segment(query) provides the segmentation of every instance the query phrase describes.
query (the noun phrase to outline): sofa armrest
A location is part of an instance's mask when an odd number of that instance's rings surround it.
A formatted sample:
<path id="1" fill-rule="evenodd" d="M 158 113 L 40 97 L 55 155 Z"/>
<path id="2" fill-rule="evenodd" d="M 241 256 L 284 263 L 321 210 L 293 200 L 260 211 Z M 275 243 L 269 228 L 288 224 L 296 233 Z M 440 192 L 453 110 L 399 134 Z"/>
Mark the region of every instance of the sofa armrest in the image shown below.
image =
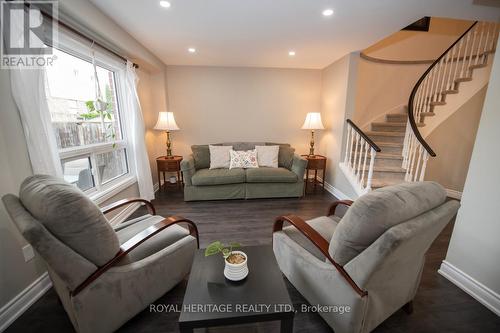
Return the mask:
<path id="1" fill-rule="evenodd" d="M 293 160 L 291 170 L 293 172 L 298 176 L 298 180 L 301 181 L 303 180 L 308 161 L 300 156 L 296 154 L 295 154 L 293 158 Z"/>
<path id="2" fill-rule="evenodd" d="M 185 159 L 184 158 L 181 162 L 181 171 L 183 172 L 184 182 L 186 186 L 190 186 L 192 185 L 192 181 L 191 180 L 196 171 L 194 163 L 194 159 L 192 155 L 191 155 Z"/>

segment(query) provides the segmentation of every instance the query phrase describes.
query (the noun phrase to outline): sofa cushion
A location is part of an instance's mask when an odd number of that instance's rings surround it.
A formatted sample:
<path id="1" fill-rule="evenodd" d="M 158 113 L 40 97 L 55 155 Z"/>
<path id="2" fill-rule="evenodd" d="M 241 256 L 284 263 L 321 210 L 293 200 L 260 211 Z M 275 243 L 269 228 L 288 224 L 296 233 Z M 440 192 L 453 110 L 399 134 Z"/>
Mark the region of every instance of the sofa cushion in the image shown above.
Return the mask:
<path id="1" fill-rule="evenodd" d="M 258 163 L 259 167 L 269 167 L 276 168 L 278 167 L 279 145 L 274 145 L 276 146 L 256 146 L 255 148 L 257 153 Z"/>
<path id="2" fill-rule="evenodd" d="M 93 202 L 80 190 L 75 186 L 68 183 L 61 179 L 52 176 L 42 175 L 34 175 L 24 180 L 20 188 L 20 199 L 25 208 L 58 239 L 79 254 L 96 265 L 101 266 L 114 257 L 119 251 L 119 241 L 113 229 L 102 213 L 98 206 Z"/>
<path id="3" fill-rule="evenodd" d="M 257 159 L 257 154 L 255 148 L 254 150 L 240 151 L 230 150 L 230 164 L 229 169 L 241 168 L 245 169 L 250 168 L 257 168 L 259 167 Z"/>
<path id="4" fill-rule="evenodd" d="M 320 234 L 325 240 L 329 241 L 332 237 L 340 219 L 339 217 L 335 216 L 325 217 L 327 216 L 322 216 L 305 222 L 308 224 Z M 299 245 L 315 256 L 319 259 L 324 260 L 325 256 L 321 252 L 315 245 L 294 226 L 288 226 L 283 228 L 283 232 L 293 240 Z"/>
<path id="5" fill-rule="evenodd" d="M 404 183 L 393 186 L 384 187 L 364 195 L 357 199 L 349 209 L 337 226 L 330 243 L 329 252 L 333 259 L 342 266 L 346 264 L 369 246 L 386 231 L 392 227 L 424 213 L 444 203 L 446 199 L 446 192 L 442 186 L 434 182 L 415 182 L 411 183 Z"/>
<path id="6" fill-rule="evenodd" d="M 227 168 L 229 168 L 230 164 L 230 152 L 233 148 L 230 146 L 219 146 L 209 145 L 210 157 L 210 169 Z"/>
<path id="7" fill-rule="evenodd" d="M 199 169 L 192 177 L 192 184 L 196 186 L 216 185 L 227 184 L 236 184 L 245 182 L 245 170 L 241 169 Z"/>
<path id="8" fill-rule="evenodd" d="M 209 168 L 210 166 L 210 156 L 209 145 L 192 145 L 191 148 L 193 156 L 195 169 L 200 169 Z"/>
<path id="9" fill-rule="evenodd" d="M 225 142 L 227 143 L 222 143 L 223 146 L 232 146 L 235 151 L 244 151 L 251 150 L 255 149 L 255 146 L 258 145 L 264 145 L 264 143 L 260 142 Z"/>
<path id="10" fill-rule="evenodd" d="M 291 171 L 285 168 L 279 167 L 281 168 L 260 167 L 262 168 L 248 169 L 246 171 L 246 181 L 249 183 L 293 183 L 297 182 L 297 175 Z"/>
<path id="11" fill-rule="evenodd" d="M 292 166 L 295 149 L 290 146 L 290 144 L 272 143 L 267 142 L 266 145 L 269 146 L 273 146 L 277 145 L 281 147 L 279 148 L 278 161 L 278 166 L 286 168 L 290 170 Z"/>

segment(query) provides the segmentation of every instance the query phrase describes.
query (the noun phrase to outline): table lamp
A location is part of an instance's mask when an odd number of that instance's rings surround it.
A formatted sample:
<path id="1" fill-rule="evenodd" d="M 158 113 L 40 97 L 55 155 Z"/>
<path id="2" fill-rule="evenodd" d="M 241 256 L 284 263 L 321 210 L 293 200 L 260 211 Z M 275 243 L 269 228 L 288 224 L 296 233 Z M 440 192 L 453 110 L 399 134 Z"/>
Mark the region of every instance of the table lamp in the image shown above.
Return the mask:
<path id="1" fill-rule="evenodd" d="M 166 148 L 167 146 L 167 158 L 173 158 L 172 151 L 172 145 L 170 137 L 170 131 L 174 131 L 180 129 L 176 123 L 173 112 L 159 112 L 157 123 L 154 127 L 155 130 L 162 130 L 166 131 L 167 135 Z"/>
<path id="2" fill-rule="evenodd" d="M 309 112 L 306 117 L 305 121 L 301 128 L 302 129 L 311 130 L 311 134 L 310 149 L 309 156 L 314 156 L 314 130 L 320 130 L 324 129 L 324 127 L 321 120 L 321 114 L 318 112 Z"/>

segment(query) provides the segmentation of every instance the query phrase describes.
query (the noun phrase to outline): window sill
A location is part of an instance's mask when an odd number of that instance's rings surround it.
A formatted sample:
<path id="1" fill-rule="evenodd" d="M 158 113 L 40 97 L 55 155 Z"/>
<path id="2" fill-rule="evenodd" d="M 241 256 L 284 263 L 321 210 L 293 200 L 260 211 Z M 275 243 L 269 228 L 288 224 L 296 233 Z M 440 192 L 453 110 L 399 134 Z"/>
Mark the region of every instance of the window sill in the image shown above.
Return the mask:
<path id="1" fill-rule="evenodd" d="M 138 182 L 135 176 L 128 176 L 112 185 L 98 192 L 89 194 L 89 198 L 96 204 L 100 204 L 110 199 L 129 187 Z"/>

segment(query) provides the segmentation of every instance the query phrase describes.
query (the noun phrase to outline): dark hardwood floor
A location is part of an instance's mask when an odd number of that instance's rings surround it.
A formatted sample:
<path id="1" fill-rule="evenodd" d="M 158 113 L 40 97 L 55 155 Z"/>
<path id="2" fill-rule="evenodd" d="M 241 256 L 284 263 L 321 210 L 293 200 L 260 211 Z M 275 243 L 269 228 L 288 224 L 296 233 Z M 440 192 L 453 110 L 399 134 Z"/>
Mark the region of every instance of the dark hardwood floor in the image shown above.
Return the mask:
<path id="1" fill-rule="evenodd" d="M 271 231 L 274 218 L 279 215 L 292 213 L 307 219 L 325 214 L 326 206 L 336 198 L 326 192 L 322 193 L 309 194 L 303 199 L 249 200 L 198 202 L 185 203 L 182 199 L 182 192 L 170 188 L 167 192 L 160 192 L 154 202 L 158 215 L 182 215 L 196 222 L 200 233 L 201 248 L 215 240 L 239 242 L 246 245 L 271 243 Z M 451 222 L 433 244 L 428 253 L 420 288 L 414 301 L 414 312 L 410 316 L 401 310 L 397 312 L 378 327 L 374 332 L 500 332 L 500 318 L 437 273 L 440 263 L 444 259 L 453 227 Z M 20 332 L 72 332 L 73 328 L 52 288 L 7 329 L 7 333 Z M 153 313 L 146 309 L 122 327 L 119 332 L 178 332 L 177 321 L 179 313 Z M 294 332 L 332 332 L 318 314 L 297 312 L 294 322 Z M 235 326 L 208 329 L 207 332 L 279 332 L 279 323 L 272 322 L 260 324 Z M 182 304 L 186 281 L 185 280 L 157 301 L 156 304 Z M 307 303 L 294 287 L 286 282 L 293 302 L 299 310 L 300 304 Z M 142 215 L 145 210 L 139 210 L 133 215 Z M 105 318 L 95 318 L 95 320 L 105 320 Z M 340 215 L 345 212 L 341 210 Z"/>

